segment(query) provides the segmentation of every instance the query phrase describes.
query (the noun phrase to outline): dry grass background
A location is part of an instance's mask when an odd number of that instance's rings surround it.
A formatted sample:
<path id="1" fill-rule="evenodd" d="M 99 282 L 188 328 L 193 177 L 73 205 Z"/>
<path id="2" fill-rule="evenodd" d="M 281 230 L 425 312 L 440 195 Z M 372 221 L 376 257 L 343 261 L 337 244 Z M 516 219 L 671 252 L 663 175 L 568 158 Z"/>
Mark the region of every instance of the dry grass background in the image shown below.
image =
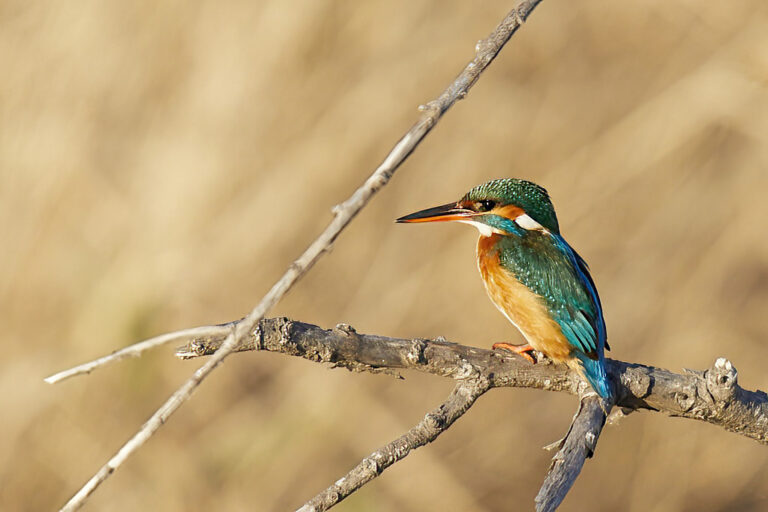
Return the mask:
<path id="1" fill-rule="evenodd" d="M 362 181 L 416 116 L 416 106 L 440 92 L 472 55 L 473 45 L 501 19 L 513 2 L 401 1 L 122 2 L 86 0 L 72 3 L 6 0 L 0 3 L 0 290 L 1 332 L 0 510 L 51 510 L 60 505 L 108 458 L 199 363 L 176 361 L 166 349 L 54 387 L 43 384 L 43 376 L 145 337 L 185 326 L 226 321 L 244 314 L 330 218 L 330 209 Z M 325 258 L 273 313 L 328 326 L 345 321 L 361 331 L 400 336 L 438 336 L 480 346 L 519 337 L 486 298 L 474 265 L 475 232 L 463 226 L 397 226 L 395 217 L 456 198 L 478 182 L 505 175 L 530 178 L 546 186 L 555 200 L 564 234 L 591 264 L 605 307 L 613 357 L 676 369 L 708 367 L 717 356 L 727 356 L 738 366 L 743 386 L 766 389 L 768 282 L 768 5 L 764 0 L 663 2 L 659 0 L 618 2 L 546 0 L 469 95 L 451 112 Z M 371 450 L 400 434 L 449 393 L 451 382 L 409 373 L 404 381 L 334 370 L 272 354 L 234 354 L 167 425 L 90 500 L 87 510 L 290 510 L 337 478 Z M 512 389 L 493 391 L 433 445 L 418 451 L 343 504 L 337 510 L 530 510 L 550 456 L 540 448 L 561 436 L 576 406 L 572 397 Z M 704 424 L 642 412 L 605 431 L 597 452 L 561 509 L 565 511 L 768 510 L 768 452 L 763 446 Z"/>

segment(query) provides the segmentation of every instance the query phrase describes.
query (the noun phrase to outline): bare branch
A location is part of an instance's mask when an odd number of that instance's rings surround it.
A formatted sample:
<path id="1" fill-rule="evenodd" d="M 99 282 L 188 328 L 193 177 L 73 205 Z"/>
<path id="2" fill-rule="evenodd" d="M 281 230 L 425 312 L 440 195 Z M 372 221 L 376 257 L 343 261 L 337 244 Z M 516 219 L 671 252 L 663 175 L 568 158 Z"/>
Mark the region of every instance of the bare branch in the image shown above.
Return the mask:
<path id="1" fill-rule="evenodd" d="M 537 512 L 552 512 L 559 506 L 577 478 L 587 458 L 591 458 L 595 450 L 599 436 L 605 423 L 606 415 L 610 408 L 610 404 L 602 403 L 600 398 L 594 392 L 580 400 L 578 409 L 566 435 L 559 445 L 559 450 L 555 455 L 545 480 L 535 500 Z"/>
<path id="2" fill-rule="evenodd" d="M 263 350 L 282 353 L 357 371 L 394 373 L 402 369 L 412 369 L 458 380 L 484 383 L 488 387 L 528 387 L 579 394 L 588 386 L 566 366 L 542 362 L 533 366 L 520 356 L 451 343 L 444 340 L 403 339 L 357 333 L 350 325 L 340 324 L 330 330 L 284 318 L 262 319 L 252 337 L 239 341 L 236 351 Z M 627 413 L 639 409 L 655 410 L 671 415 L 703 420 L 768 445 L 768 395 L 761 391 L 748 391 L 738 386 L 736 370 L 729 361 L 720 357 L 708 371 L 677 374 L 663 369 L 607 359 L 607 371 L 614 385 L 616 403 Z M 583 398 L 566 437 L 557 444 L 559 450 L 536 499 L 537 511 L 553 511 L 560 505 L 578 476 L 586 460 L 593 454 L 607 414 L 613 404 L 591 394 Z M 394 459 L 380 457 L 380 451 L 366 458 L 346 476 L 307 503 L 301 510 L 325 510 L 380 474 L 385 468 L 407 455 L 414 446 L 406 443 L 404 451 Z M 220 337 L 210 336 L 193 341 L 176 352 L 179 357 L 186 359 L 214 353 L 221 344 Z M 382 450 L 404 441 L 420 425 Z M 380 460 L 387 460 L 386 466 L 379 465 Z"/>
<path id="3" fill-rule="evenodd" d="M 217 336 L 226 337 L 231 328 L 226 325 L 218 325 L 214 326 L 205 326 L 186 329 L 154 337 L 129 346 L 95 360 L 55 374 L 43 379 L 50 384 L 54 384 L 75 376 L 87 374 L 97 368 L 128 357 L 138 357 L 144 352 L 150 349 L 172 343 L 186 342 L 205 337 Z"/>
<path id="4" fill-rule="evenodd" d="M 411 451 L 431 442 L 447 429 L 474 404 L 475 400 L 490 388 L 486 379 L 461 380 L 445 402 L 430 412 L 415 426 L 403 435 L 366 457 L 348 473 L 325 490 L 317 495 L 300 508 L 298 512 L 319 512 L 327 510 L 379 475 L 391 465 L 407 456 Z"/>
<path id="5" fill-rule="evenodd" d="M 221 345 L 214 356 L 196 371 L 152 416 L 142 427 L 65 505 L 62 510 L 71 511 L 79 509 L 90 494 L 118 468 L 137 449 L 162 426 L 169 416 L 188 400 L 194 390 L 243 339 L 254 330 L 262 318 L 332 245 L 338 235 L 380 189 L 388 183 L 394 173 L 453 104 L 466 96 L 469 90 L 530 13 L 541 0 L 525 0 L 505 17 L 488 38 L 477 44 L 475 57 L 437 99 L 430 102 L 423 108 L 421 117 L 395 146 L 369 178 L 347 200 L 333 208 L 334 217 L 326 228 L 288 269 L 244 320 L 234 324 L 232 332 Z M 134 346 L 130 351 L 137 354 L 141 351 Z M 95 362 L 88 368 L 93 369 L 101 365 Z"/>
<path id="6" fill-rule="evenodd" d="M 513 354 L 451 343 L 444 340 L 405 339 L 357 333 L 352 327 L 342 323 L 330 331 L 311 324 L 281 318 L 272 318 L 261 321 L 254 337 L 241 341 L 236 350 L 264 350 L 286 354 L 359 371 L 392 373 L 405 368 L 456 379 L 487 377 L 491 387 L 525 387 L 578 394 L 583 382 L 564 365 L 547 364 L 546 360 L 534 365 Z M 708 422 L 768 445 L 768 396 L 765 392 L 745 390 L 738 385 L 736 369 L 725 358 L 719 358 L 709 370 L 699 372 L 687 370 L 683 375 L 659 368 L 607 359 L 607 370 L 616 392 L 616 405 L 627 411 L 645 409 Z M 213 337 L 194 341 L 176 352 L 182 357 L 187 358 L 214 353 L 222 340 Z"/>
<path id="7" fill-rule="evenodd" d="M 68 512 L 79 509 L 88 497 L 117 469 L 123 464 L 131 454 L 141 446 L 163 425 L 170 415 L 188 399 L 194 390 L 200 383 L 226 356 L 234 345 L 237 338 L 234 334 L 237 327 L 233 326 L 231 335 L 226 338 L 217 352 L 202 366 L 175 392 L 164 403 L 129 441 L 125 443 L 117 453 L 105 464 L 98 471 L 60 510 Z"/>

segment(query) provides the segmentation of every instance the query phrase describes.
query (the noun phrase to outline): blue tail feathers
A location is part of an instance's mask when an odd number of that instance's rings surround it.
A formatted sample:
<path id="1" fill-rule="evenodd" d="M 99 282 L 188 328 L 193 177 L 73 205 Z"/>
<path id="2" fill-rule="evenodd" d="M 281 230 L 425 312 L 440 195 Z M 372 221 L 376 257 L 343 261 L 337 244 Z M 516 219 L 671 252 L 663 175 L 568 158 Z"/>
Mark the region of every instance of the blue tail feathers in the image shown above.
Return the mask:
<path id="1" fill-rule="evenodd" d="M 592 387 L 601 397 L 606 398 L 610 397 L 612 393 L 611 387 L 605 369 L 605 363 L 604 358 L 601 353 L 599 359 L 595 360 L 590 358 L 585 354 L 580 351 L 575 351 L 575 354 L 582 364 L 584 371 L 584 375 Z"/>

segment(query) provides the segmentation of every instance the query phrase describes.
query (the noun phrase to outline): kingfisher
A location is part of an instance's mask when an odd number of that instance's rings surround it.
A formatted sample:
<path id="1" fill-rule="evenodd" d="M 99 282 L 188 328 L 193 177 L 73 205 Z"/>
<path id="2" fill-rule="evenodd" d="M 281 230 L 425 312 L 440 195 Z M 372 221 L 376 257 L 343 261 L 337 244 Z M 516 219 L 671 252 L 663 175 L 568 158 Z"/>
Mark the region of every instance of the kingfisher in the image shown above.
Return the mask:
<path id="1" fill-rule="evenodd" d="M 535 363 L 531 351 L 541 352 L 555 362 L 563 362 L 583 376 L 600 397 L 611 397 L 611 388 L 605 369 L 604 349 L 610 349 L 606 340 L 606 329 L 600 299 L 586 263 L 561 235 L 554 207 L 546 190 L 533 182 L 520 179 L 507 178 L 489 181 L 473 188 L 458 201 L 416 212 L 397 219 L 398 223 L 442 222 L 453 221 L 469 224 L 477 228 L 480 234 L 477 246 L 477 264 L 488 295 L 494 304 L 521 333 L 528 343 L 521 345 L 497 343 L 491 348 L 510 350 Z"/>

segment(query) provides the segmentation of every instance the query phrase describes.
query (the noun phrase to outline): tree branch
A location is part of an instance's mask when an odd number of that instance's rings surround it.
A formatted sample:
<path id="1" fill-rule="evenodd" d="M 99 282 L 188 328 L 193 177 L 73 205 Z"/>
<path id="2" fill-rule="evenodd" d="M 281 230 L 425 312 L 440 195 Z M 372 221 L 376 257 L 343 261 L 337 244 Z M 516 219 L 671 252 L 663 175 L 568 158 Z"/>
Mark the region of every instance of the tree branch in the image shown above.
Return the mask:
<path id="1" fill-rule="evenodd" d="M 391 465 L 407 456 L 411 451 L 431 442 L 447 429 L 473 405 L 476 399 L 489 389 L 489 381 L 481 379 L 472 379 L 459 382 L 445 402 L 430 412 L 415 426 L 403 435 L 366 457 L 343 477 L 303 505 L 297 512 L 319 512 L 327 510 L 379 475 Z"/>
<path id="2" fill-rule="evenodd" d="M 486 378 L 491 387 L 525 387 L 578 394 L 587 385 L 565 366 L 550 363 L 546 360 L 534 365 L 513 354 L 451 343 L 441 338 L 433 340 L 393 338 L 359 333 L 345 323 L 328 330 L 315 325 L 282 318 L 269 318 L 261 321 L 253 335 L 240 340 L 235 351 L 263 350 L 282 353 L 357 371 L 394 373 L 399 370 L 410 369 L 455 379 Z M 627 411 L 646 409 L 707 422 L 768 445 L 768 396 L 765 392 L 745 390 L 738 385 L 736 369 L 725 358 L 719 358 L 710 369 L 703 371 L 687 370 L 681 374 L 655 367 L 607 359 L 607 371 L 614 387 L 616 398 L 615 405 Z M 222 339 L 215 337 L 205 337 L 192 342 L 178 351 L 176 355 L 186 359 L 214 353 Z"/>
<path id="3" fill-rule="evenodd" d="M 223 341 L 229 331 L 228 325 L 204 326 L 186 329 L 157 336 L 129 346 L 97 359 L 57 373 L 44 379 L 46 383 L 54 384 L 72 377 L 86 374 L 109 363 L 130 357 L 138 357 L 145 351 L 171 343 L 187 342 L 200 337 L 220 336 Z"/>
<path id="4" fill-rule="evenodd" d="M 113 473 L 136 450 L 145 443 L 190 396 L 197 387 L 232 351 L 237 343 L 254 330 L 260 320 L 315 263 L 332 245 L 338 235 L 380 189 L 388 183 L 394 173 L 453 104 L 464 97 L 490 63 L 541 0 L 525 0 L 505 17 L 488 38 L 477 44 L 475 57 L 439 97 L 420 109 L 422 113 L 420 118 L 396 144 L 384 160 L 363 184 L 345 201 L 332 209 L 334 217 L 328 226 L 292 264 L 252 311 L 241 321 L 234 324 L 232 330 L 213 356 L 190 377 L 150 418 L 130 440 L 61 508 L 65 511 L 73 511 L 79 509 L 91 493 Z M 119 358 L 108 356 L 87 366 L 89 371 Z M 148 343 L 143 347 L 132 346 L 127 349 L 137 356 L 143 350 L 156 346 L 161 343 Z M 163 342 L 170 342 L 173 335 L 169 335 Z"/>
<path id="5" fill-rule="evenodd" d="M 553 512 L 562 502 L 578 476 L 587 458 L 592 456 L 607 415 L 614 403 L 626 414 L 641 408 L 708 422 L 768 445 L 768 395 L 761 391 L 749 391 L 738 386 L 736 369 L 725 358 L 719 358 L 709 370 L 700 372 L 688 370 L 682 375 L 664 369 L 607 359 L 607 370 L 615 392 L 613 401 L 599 399 L 579 377 L 564 365 L 553 364 L 546 359 L 533 366 L 519 355 L 451 343 L 441 338 L 433 340 L 392 338 L 384 336 L 361 334 L 345 323 L 329 330 L 281 317 L 261 320 L 251 336 L 239 339 L 234 351 L 262 350 L 281 353 L 360 372 L 397 374 L 397 370 L 410 369 L 460 380 L 454 395 L 468 385 L 474 386 L 475 394 L 470 393 L 463 406 L 444 427 L 425 434 L 425 420 L 404 435 L 362 461 L 350 473 L 304 505 L 301 511 L 326 510 L 377 476 L 388 466 L 406 456 L 411 450 L 432 440 L 470 407 L 477 397 L 491 387 L 528 387 L 581 395 L 579 408 L 564 439 L 556 444 L 558 451 L 536 499 L 537 512 Z M 222 342 L 221 334 L 196 338 L 176 352 L 179 357 L 185 359 L 214 354 Z M 451 403 L 451 398 L 437 410 L 459 410 L 445 405 Z"/>
<path id="6" fill-rule="evenodd" d="M 591 458 L 595 450 L 599 436 L 605 423 L 607 413 L 611 404 L 601 400 L 596 394 L 590 393 L 579 401 L 579 407 L 565 437 L 556 446 L 560 448 L 555 455 L 545 480 L 535 500 L 537 512 L 550 512 L 555 510 L 563 500 L 578 476 L 587 458 Z"/>

